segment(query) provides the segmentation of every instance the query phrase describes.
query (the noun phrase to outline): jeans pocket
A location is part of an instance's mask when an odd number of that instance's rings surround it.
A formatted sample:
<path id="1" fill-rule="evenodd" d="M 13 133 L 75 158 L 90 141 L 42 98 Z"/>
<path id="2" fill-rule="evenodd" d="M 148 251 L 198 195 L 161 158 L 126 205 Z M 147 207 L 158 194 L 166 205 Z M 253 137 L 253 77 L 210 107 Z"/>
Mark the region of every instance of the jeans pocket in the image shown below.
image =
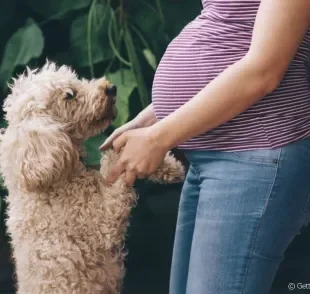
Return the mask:
<path id="1" fill-rule="evenodd" d="M 233 151 L 232 153 L 236 158 L 238 160 L 255 163 L 262 164 L 271 164 L 273 165 L 278 164 L 280 156 L 281 150 L 281 148 L 277 148 L 273 149 L 265 149 L 259 150 L 239 151 Z"/>

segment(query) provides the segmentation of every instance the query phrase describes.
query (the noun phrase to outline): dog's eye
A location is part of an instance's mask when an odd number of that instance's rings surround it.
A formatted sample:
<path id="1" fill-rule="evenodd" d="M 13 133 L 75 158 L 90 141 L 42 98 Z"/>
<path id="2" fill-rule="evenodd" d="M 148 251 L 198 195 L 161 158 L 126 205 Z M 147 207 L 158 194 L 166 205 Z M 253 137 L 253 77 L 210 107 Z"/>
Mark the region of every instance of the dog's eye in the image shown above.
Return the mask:
<path id="1" fill-rule="evenodd" d="M 65 90 L 65 99 L 70 100 L 75 98 L 76 94 L 76 93 L 73 89 L 69 88 Z"/>

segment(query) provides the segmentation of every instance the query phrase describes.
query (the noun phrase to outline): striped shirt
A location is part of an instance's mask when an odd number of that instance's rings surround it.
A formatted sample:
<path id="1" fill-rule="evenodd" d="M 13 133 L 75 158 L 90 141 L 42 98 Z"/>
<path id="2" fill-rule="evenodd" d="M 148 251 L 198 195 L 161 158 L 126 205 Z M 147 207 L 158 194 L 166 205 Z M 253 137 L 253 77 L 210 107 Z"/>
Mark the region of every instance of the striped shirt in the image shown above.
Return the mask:
<path id="1" fill-rule="evenodd" d="M 158 120 L 162 119 L 184 104 L 229 66 L 233 64 L 245 56 L 250 46 L 255 19 L 261 0 L 202 0 L 203 8 L 200 15 L 188 24 L 181 32 L 169 45 L 159 65 L 154 78 L 152 96 L 154 110 Z M 282 81 L 276 90 L 230 121 L 212 130 L 191 139 L 179 146 L 180 149 L 196 149 L 238 151 L 256 149 L 266 149 L 278 147 L 303 138 L 310 137 L 310 90 L 307 69 L 310 39 L 310 28 L 302 42 Z M 180 128 L 188 127 L 180 121 Z M 281 44 L 279 44 L 279 54 L 281 54 Z"/>

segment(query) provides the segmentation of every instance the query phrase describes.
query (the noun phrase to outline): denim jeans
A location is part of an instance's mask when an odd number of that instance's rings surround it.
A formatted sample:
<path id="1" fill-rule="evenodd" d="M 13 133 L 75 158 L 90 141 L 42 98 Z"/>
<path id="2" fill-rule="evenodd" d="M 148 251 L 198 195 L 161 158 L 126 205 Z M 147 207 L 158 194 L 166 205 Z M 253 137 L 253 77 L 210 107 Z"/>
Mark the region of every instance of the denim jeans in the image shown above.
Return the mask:
<path id="1" fill-rule="evenodd" d="M 233 152 L 209 151 L 186 151 L 185 154 L 191 164 L 184 184 L 180 201 L 174 246 L 170 283 L 170 294 L 267 294 L 270 290 L 274 278 L 288 246 L 296 235 L 300 232 L 301 227 L 308 225 L 310 217 L 310 139 L 305 139 L 276 149 Z"/>

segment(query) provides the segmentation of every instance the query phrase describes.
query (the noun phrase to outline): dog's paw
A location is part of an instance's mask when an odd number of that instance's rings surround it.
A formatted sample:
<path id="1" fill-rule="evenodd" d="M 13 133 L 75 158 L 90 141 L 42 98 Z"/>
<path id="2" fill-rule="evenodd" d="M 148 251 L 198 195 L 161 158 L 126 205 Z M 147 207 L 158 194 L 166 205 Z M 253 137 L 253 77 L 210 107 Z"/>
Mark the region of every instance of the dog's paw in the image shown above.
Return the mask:
<path id="1" fill-rule="evenodd" d="M 183 182 L 185 177 L 185 169 L 181 162 L 175 159 L 175 158 L 170 152 L 166 154 L 166 155 L 163 162 L 156 171 L 156 172 L 151 175 L 150 175 L 148 179 L 154 182 L 165 183 L 176 183 Z"/>
<path id="2" fill-rule="evenodd" d="M 110 169 L 115 165 L 119 157 L 119 154 L 116 153 L 112 150 L 108 150 L 103 153 L 100 163 L 100 172 L 103 177 L 106 178 Z"/>
<path id="3" fill-rule="evenodd" d="M 169 152 L 166 155 L 162 163 L 155 172 L 148 177 L 148 180 L 159 183 L 179 183 L 184 181 L 185 175 L 185 169 L 181 162 L 179 161 Z M 101 161 L 101 165 L 100 172 L 104 179 L 106 178 L 110 169 L 114 166 L 120 156 L 112 150 L 107 150 L 103 155 Z"/>

